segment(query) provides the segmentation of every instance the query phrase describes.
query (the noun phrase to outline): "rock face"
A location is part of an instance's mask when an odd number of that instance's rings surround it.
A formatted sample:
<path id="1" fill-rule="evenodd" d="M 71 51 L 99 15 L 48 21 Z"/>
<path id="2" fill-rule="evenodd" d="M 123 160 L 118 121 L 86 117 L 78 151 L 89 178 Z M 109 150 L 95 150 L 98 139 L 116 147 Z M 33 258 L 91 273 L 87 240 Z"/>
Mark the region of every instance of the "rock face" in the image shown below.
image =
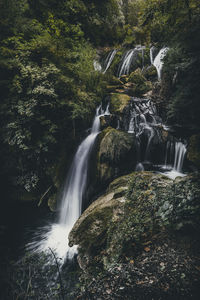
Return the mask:
<path id="1" fill-rule="evenodd" d="M 128 173 L 134 169 L 137 160 L 136 149 L 134 142 L 134 136 L 123 131 L 109 127 L 104 129 L 98 137 L 97 140 L 94 158 L 91 182 L 95 181 L 94 185 L 104 185 L 110 182 L 115 178 L 121 175 Z"/>
<path id="2" fill-rule="evenodd" d="M 95 201 L 82 215 L 76 223 L 70 234 L 70 245 L 79 244 L 79 265 L 85 270 L 99 264 L 103 269 L 107 269 L 116 263 L 137 257 L 138 253 L 146 247 L 146 252 L 150 251 L 153 240 L 163 242 L 162 236 L 171 236 L 174 234 L 192 233 L 199 232 L 200 228 L 199 216 L 200 210 L 200 179 L 199 175 L 190 175 L 183 178 L 178 178 L 174 181 L 162 175 L 149 172 L 135 172 L 131 174 L 117 179 L 111 183 L 106 193 Z"/>

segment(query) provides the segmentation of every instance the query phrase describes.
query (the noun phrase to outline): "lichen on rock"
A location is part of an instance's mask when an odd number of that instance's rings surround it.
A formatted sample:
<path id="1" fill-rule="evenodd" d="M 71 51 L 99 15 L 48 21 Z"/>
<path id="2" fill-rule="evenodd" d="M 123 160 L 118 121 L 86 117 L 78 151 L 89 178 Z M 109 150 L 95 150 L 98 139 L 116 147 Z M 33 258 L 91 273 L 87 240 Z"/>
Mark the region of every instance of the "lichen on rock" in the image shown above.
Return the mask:
<path id="1" fill-rule="evenodd" d="M 200 210 L 200 203 L 199 199 L 200 191 L 200 177 L 196 174 L 189 175 L 183 178 L 178 178 L 174 181 L 160 174 L 149 172 L 135 172 L 128 175 L 118 178 L 110 184 L 106 194 L 97 199 L 82 215 L 75 225 L 70 235 L 70 245 L 79 243 L 79 260 L 83 269 L 91 268 L 97 263 L 107 269 L 116 263 L 122 262 L 128 257 L 137 257 L 144 245 L 150 240 L 156 240 L 157 235 L 165 235 L 169 236 L 175 233 L 191 231 L 195 232 L 199 232 L 200 228 L 199 216 Z"/>

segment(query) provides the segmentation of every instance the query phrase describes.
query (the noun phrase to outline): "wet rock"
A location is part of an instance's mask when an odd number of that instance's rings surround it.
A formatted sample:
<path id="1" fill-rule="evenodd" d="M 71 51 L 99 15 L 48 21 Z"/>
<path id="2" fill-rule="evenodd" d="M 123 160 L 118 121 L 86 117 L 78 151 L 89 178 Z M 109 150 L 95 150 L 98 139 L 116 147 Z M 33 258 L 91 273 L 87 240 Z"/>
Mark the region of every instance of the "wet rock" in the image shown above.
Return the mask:
<path id="1" fill-rule="evenodd" d="M 97 153 L 96 158 L 97 156 L 96 163 L 96 168 L 97 182 L 101 182 L 104 183 L 109 182 L 116 177 L 125 173 L 129 170 L 130 171 L 134 166 L 136 162 L 136 149 L 134 143 L 134 136 L 122 131 L 112 128 L 108 127 L 98 136 L 96 152 Z"/>
<path id="2" fill-rule="evenodd" d="M 110 97 L 110 109 L 111 113 L 120 114 L 122 114 L 124 110 L 129 104 L 131 100 L 131 98 L 130 96 L 125 94 L 113 93 Z"/>
<path id="3" fill-rule="evenodd" d="M 131 73 L 128 80 L 130 83 L 134 83 L 130 91 L 129 89 L 129 94 L 132 96 L 138 96 L 138 97 L 143 95 L 152 89 L 152 85 L 150 81 L 147 81 L 143 74 L 142 75 L 142 71 L 139 67 L 138 69 Z"/>
<path id="4" fill-rule="evenodd" d="M 117 126 L 117 120 L 116 116 L 112 115 L 105 115 L 100 117 L 100 122 L 101 130 L 102 130 L 110 126 L 111 127 L 112 127 L 116 128 Z"/>
<path id="5" fill-rule="evenodd" d="M 151 252 L 151 245 L 152 241 L 163 242 L 163 235 L 170 238 L 175 234 L 180 235 L 193 233 L 198 235 L 200 228 L 199 218 L 200 208 L 200 179 L 199 175 L 193 174 L 182 178 L 178 178 L 174 181 L 162 175 L 149 172 L 135 172 L 124 177 L 119 178 L 110 184 L 106 194 L 97 199 L 83 214 L 75 225 L 70 235 L 70 245 L 79 243 L 79 260 L 83 269 L 91 268 L 97 264 L 108 270 L 112 265 L 121 261 L 126 261 L 127 258 L 131 260 L 139 255 L 140 251 Z"/>
<path id="6" fill-rule="evenodd" d="M 142 72 L 144 76 L 147 80 L 153 81 L 157 80 L 157 71 L 155 67 L 156 66 L 151 65 L 151 66 L 146 67 Z"/>

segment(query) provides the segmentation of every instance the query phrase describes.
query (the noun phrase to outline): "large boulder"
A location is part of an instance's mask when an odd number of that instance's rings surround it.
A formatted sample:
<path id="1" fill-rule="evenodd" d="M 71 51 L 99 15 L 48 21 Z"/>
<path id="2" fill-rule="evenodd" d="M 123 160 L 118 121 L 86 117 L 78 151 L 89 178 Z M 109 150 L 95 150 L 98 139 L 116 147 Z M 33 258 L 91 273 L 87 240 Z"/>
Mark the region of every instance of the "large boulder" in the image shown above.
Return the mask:
<path id="1" fill-rule="evenodd" d="M 76 223 L 71 232 L 69 238 L 71 246 L 75 244 L 79 244 L 79 262 L 81 267 L 85 270 L 98 265 L 106 269 L 117 263 L 136 258 L 145 247 L 147 252 L 151 251 L 151 244 L 157 242 L 164 243 L 163 236 L 166 240 L 175 234 L 183 235 L 199 233 L 200 227 L 199 217 L 200 211 L 200 176 L 196 174 L 189 175 L 183 178 L 178 177 L 176 180 L 172 180 L 163 175 L 150 172 L 135 172 L 120 178 L 111 183 L 106 193 L 95 201 L 82 215 Z"/>
<path id="2" fill-rule="evenodd" d="M 97 139 L 93 167 L 93 175 L 92 173 L 93 180 L 95 179 L 98 186 L 102 183 L 104 185 L 110 182 L 115 178 L 121 175 L 126 174 L 132 170 L 133 170 L 137 160 L 135 141 L 134 136 L 123 131 L 108 127 L 101 132 Z"/>

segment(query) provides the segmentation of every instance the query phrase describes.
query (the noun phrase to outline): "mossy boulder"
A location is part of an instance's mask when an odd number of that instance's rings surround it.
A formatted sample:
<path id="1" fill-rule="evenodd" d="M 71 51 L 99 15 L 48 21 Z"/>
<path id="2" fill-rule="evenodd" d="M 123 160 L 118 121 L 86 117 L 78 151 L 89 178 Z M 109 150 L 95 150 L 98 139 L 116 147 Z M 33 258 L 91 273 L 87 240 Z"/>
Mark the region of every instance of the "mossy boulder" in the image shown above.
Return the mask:
<path id="1" fill-rule="evenodd" d="M 134 85 L 129 93 L 129 95 L 131 91 L 131 95 L 134 96 L 139 97 L 143 95 L 152 89 L 152 85 L 150 81 L 147 81 L 147 80 L 142 73 L 142 70 L 139 68 L 130 74 L 128 81 L 134 84 Z"/>
<path id="2" fill-rule="evenodd" d="M 192 162 L 200 169 L 200 134 L 198 134 L 190 137 L 188 150 L 187 154 L 187 158 Z"/>
<path id="3" fill-rule="evenodd" d="M 99 185 L 100 182 L 104 184 L 109 182 L 118 176 L 128 172 L 135 166 L 136 162 L 136 151 L 134 143 L 134 139 L 133 135 L 129 134 L 126 132 L 109 127 L 104 130 L 100 134 L 97 139 L 96 154 L 96 163 L 95 167 L 96 179 Z"/>
<path id="4" fill-rule="evenodd" d="M 129 95 L 117 93 L 112 93 L 110 96 L 110 109 L 111 113 L 113 113 L 118 114 L 118 115 L 123 113 L 124 109 L 130 104 L 131 98 Z"/>
<path id="5" fill-rule="evenodd" d="M 155 67 L 155 66 L 152 65 L 147 67 L 142 71 L 144 72 L 142 72 L 145 78 L 150 81 L 154 81 L 157 80 L 157 71 Z"/>
<path id="6" fill-rule="evenodd" d="M 104 115 L 100 117 L 100 124 L 101 130 L 102 130 L 108 127 L 115 127 L 113 128 L 117 127 L 117 117 L 115 115 L 109 114 L 111 115 Z"/>
<path id="7" fill-rule="evenodd" d="M 152 241 L 160 238 L 159 242 L 163 242 L 163 235 L 171 237 L 174 233 L 182 235 L 184 233 L 188 234 L 195 233 L 199 234 L 200 226 L 199 218 L 200 210 L 200 176 L 196 174 L 192 174 L 182 178 L 178 177 L 176 180 L 172 180 L 162 175 L 149 172 L 134 172 L 134 173 L 118 178 L 110 184 L 106 194 L 97 199 L 82 215 L 75 225 L 69 236 L 70 241 L 70 245 L 79 244 L 79 261 L 82 268 L 85 269 L 98 265 L 107 269 L 114 264 L 134 258 Z M 150 251 L 150 245 L 145 251 Z"/>

